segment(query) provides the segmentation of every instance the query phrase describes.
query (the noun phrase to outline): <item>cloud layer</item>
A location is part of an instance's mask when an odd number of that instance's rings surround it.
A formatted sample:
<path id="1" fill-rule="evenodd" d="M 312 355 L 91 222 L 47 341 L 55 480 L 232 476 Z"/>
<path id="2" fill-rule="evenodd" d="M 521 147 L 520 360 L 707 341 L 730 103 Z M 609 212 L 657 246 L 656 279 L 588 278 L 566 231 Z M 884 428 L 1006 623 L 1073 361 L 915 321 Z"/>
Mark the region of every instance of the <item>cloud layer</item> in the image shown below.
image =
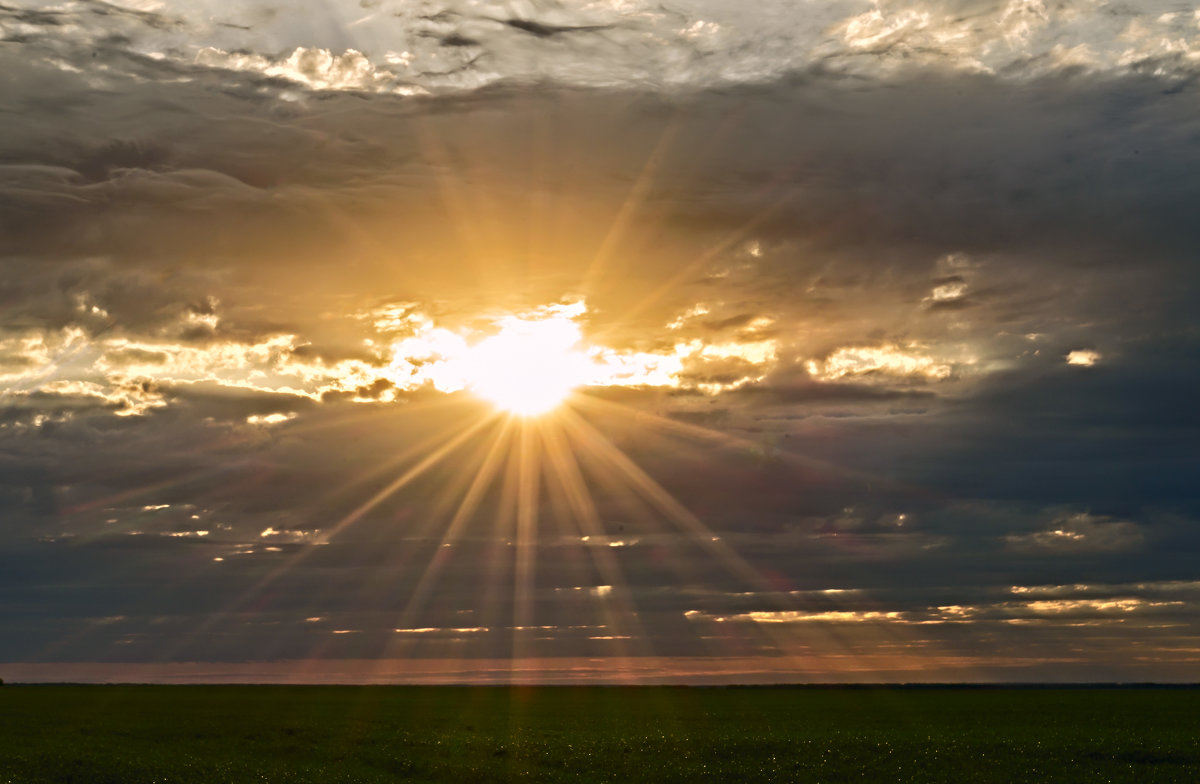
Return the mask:
<path id="1" fill-rule="evenodd" d="M 0 572 L 5 661 L 177 661 L 396 657 L 795 655 L 955 654 L 963 663 L 1022 649 L 1030 677 L 1061 672 L 1081 636 L 1101 647 L 1077 664 L 1107 668 L 1137 645 L 1150 652 L 1137 677 L 1172 677 L 1188 659 L 1196 614 L 1188 567 L 1197 547 L 1197 292 L 1195 43 L 1200 27 L 1190 8 L 1026 3 L 840 3 L 801 15 L 792 3 L 693 3 L 192 4 L 75 2 L 0 11 L 0 349 Z M 574 420 L 538 442 L 548 462 L 533 481 L 506 467 L 471 496 L 501 423 L 455 438 L 487 410 L 467 392 L 435 380 L 437 335 L 476 342 L 508 317 L 569 309 L 584 341 L 612 371 L 573 402 Z M 507 519 L 505 481 L 538 501 L 536 531 Z M 476 508 L 447 549 L 445 535 L 466 497 Z"/>

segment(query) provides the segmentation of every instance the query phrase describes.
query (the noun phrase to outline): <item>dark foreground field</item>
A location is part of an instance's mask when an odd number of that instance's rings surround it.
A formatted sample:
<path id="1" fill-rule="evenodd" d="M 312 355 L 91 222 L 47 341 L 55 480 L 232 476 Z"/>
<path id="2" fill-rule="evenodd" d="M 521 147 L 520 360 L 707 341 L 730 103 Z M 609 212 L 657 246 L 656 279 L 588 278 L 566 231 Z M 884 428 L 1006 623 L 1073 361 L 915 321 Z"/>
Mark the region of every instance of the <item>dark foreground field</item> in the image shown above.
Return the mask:
<path id="1" fill-rule="evenodd" d="M 0 782 L 16 784 L 39 782 L 206 782 L 564 781 L 797 781 L 1200 782 L 1200 690 L 1127 689 L 933 690 L 858 689 L 532 688 L 187 686 L 6 686 L 0 689 Z"/>

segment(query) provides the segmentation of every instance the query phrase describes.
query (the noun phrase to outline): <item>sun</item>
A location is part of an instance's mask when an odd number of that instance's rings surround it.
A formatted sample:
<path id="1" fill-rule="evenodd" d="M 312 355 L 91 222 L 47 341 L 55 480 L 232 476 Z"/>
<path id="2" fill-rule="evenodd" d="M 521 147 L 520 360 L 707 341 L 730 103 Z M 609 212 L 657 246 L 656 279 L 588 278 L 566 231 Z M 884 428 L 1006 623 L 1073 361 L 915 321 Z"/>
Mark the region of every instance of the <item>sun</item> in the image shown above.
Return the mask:
<path id="1" fill-rule="evenodd" d="M 450 328 L 436 325 L 431 317 L 417 314 L 408 320 L 412 333 L 393 344 L 387 377 L 400 389 L 414 389 L 427 385 L 446 394 L 466 391 L 500 410 L 519 417 L 541 417 L 566 402 L 574 390 L 584 387 L 676 386 L 683 366 L 681 352 L 657 353 L 619 350 L 585 341 L 580 322 L 589 310 L 582 300 L 540 306 L 526 311 L 487 318 L 487 326 Z"/>
<path id="2" fill-rule="evenodd" d="M 569 317 L 534 318 L 511 316 L 498 320 L 499 332 L 472 345 L 460 360 L 466 388 L 500 409 L 521 417 L 533 417 L 545 414 L 563 403 L 572 391 L 588 383 L 596 373 L 594 363 L 580 348 L 582 336 L 578 325 Z"/>

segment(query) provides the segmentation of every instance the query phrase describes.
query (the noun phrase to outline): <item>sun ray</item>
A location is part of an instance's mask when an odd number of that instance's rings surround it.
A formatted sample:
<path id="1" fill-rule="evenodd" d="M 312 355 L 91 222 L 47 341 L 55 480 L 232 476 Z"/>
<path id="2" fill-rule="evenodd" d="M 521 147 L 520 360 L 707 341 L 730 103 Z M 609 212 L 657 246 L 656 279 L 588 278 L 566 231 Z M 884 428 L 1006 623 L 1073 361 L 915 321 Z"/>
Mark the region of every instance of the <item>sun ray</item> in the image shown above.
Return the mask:
<path id="1" fill-rule="evenodd" d="M 597 448 L 611 464 L 618 468 L 646 497 L 672 519 L 697 535 L 697 539 L 734 573 L 756 588 L 762 599 L 779 610 L 788 611 L 805 609 L 794 594 L 780 589 L 755 570 L 731 547 L 722 540 L 713 539 L 703 522 L 679 503 L 663 488 L 584 420 L 576 415 L 573 422 L 583 425 L 581 432 L 588 440 L 581 446 Z M 649 420 L 667 430 L 722 444 L 742 447 L 753 446 L 753 442 L 648 413 Z M 795 630 L 784 624 L 755 624 L 751 629 L 755 636 L 768 641 L 777 652 L 790 655 L 805 646 L 796 639 Z M 862 479 L 873 476 L 862 472 L 846 470 L 835 464 L 791 454 L 797 463 L 806 468 L 819 468 L 828 473 L 847 475 Z M 836 625 L 805 629 L 810 641 L 814 636 L 826 638 L 836 647 L 849 648 L 847 638 Z M 909 637 L 896 624 L 876 623 L 878 634 L 905 643 Z M 891 487 L 916 493 L 920 490 L 892 482 Z M 625 406 L 597 401 L 628 412 Z"/>
<path id="2" fill-rule="evenodd" d="M 631 413 L 637 413 L 645 422 L 658 429 L 724 447 L 745 450 L 759 449 L 760 444 L 755 441 L 639 409 L 590 395 L 577 395 L 575 399 L 580 408 L 589 408 L 627 416 Z M 903 483 L 866 471 L 850 468 L 844 465 L 802 454 L 790 449 L 780 449 L 777 453 L 779 459 L 793 466 L 823 473 L 827 475 L 867 482 L 880 489 L 886 489 L 924 497 L 937 497 L 928 489 Z"/>
<path id="3" fill-rule="evenodd" d="M 226 474 L 236 474 L 255 464 L 249 458 L 232 462 L 223 462 L 200 468 L 166 479 L 134 487 L 128 490 L 92 499 L 64 509 L 63 516 L 69 516 L 150 496 L 211 477 Z M 364 411 L 350 415 L 338 415 L 325 422 L 290 426 L 289 432 L 294 435 L 307 434 L 328 428 L 343 427 L 354 422 L 377 420 L 379 411 Z M 393 466 L 406 460 L 420 450 L 429 448 L 442 437 L 438 434 L 406 451 L 398 454 L 391 460 L 378 466 L 372 473 L 360 477 L 358 481 L 366 481 L 378 473 L 383 473 Z M 206 454 L 222 447 L 227 448 L 238 443 L 222 435 L 221 438 L 195 444 L 194 451 L 198 454 Z M 444 400 L 417 405 L 445 405 Z M 415 410 L 410 408 L 404 413 L 411 416 Z"/>
<path id="4" fill-rule="evenodd" d="M 188 634 L 182 637 L 169 653 L 172 655 L 183 649 L 195 639 L 205 633 L 215 625 L 239 610 L 282 576 L 297 567 L 337 534 L 357 521 L 373 508 L 443 459 L 494 418 L 494 413 L 466 425 L 457 433 L 403 474 L 339 521 L 319 539 L 309 542 L 268 572 L 222 609 L 211 614 Z"/>
<path id="5" fill-rule="evenodd" d="M 562 418 L 567 427 L 578 435 L 580 443 L 585 444 L 594 454 L 607 462 L 623 474 L 634 489 L 655 506 L 668 518 L 694 537 L 696 542 L 706 549 L 732 573 L 754 586 L 768 590 L 773 590 L 764 577 L 718 537 L 695 515 L 685 507 L 602 434 L 581 417 L 569 411 L 565 411 Z"/>
<path id="6" fill-rule="evenodd" d="M 479 434 L 479 444 L 469 457 L 456 464 L 453 474 L 442 487 L 435 490 L 431 499 L 434 503 L 425 515 L 426 521 L 420 528 L 421 536 L 441 537 L 441 544 L 457 541 L 457 532 L 452 540 L 446 538 L 447 527 L 445 521 L 448 517 L 451 521 L 450 526 L 461 530 L 474 514 L 474 510 L 468 510 L 464 519 L 462 506 L 466 498 L 477 492 L 486 492 L 487 487 L 475 489 L 479 475 L 491 459 L 500 462 L 502 454 L 493 458 L 492 453 L 499 448 L 497 442 L 503 443 L 507 439 L 512 428 L 511 417 L 495 417 L 493 421 L 494 429 L 487 434 Z M 483 499 L 477 498 L 474 503 L 478 503 Z"/>
<path id="7" fill-rule="evenodd" d="M 541 430 L 552 474 L 556 478 L 570 505 L 580 532 L 584 538 L 598 537 L 603 534 L 603 528 L 595 505 L 574 455 L 557 423 L 548 423 Z M 600 597 L 604 610 L 605 621 L 617 634 L 627 636 L 643 655 L 650 652 L 644 648 L 645 637 L 628 583 L 612 548 L 600 546 L 586 546 L 600 576 L 611 589 L 610 594 Z M 623 656 L 631 653 L 626 649 L 632 646 L 623 643 L 619 646 Z"/>
<path id="8" fill-rule="evenodd" d="M 116 493 L 99 497 L 64 509 L 62 514 L 67 517 L 98 509 L 114 506 L 118 504 L 153 495 L 162 491 L 176 488 L 207 477 L 233 472 L 248 465 L 249 461 L 238 461 L 237 463 L 205 467 L 163 480 L 142 485 Z"/>
<path id="9" fill-rule="evenodd" d="M 483 417 L 473 424 L 469 424 L 455 436 L 444 443 L 355 509 L 338 521 L 328 532 L 323 534 L 317 543 L 325 543 L 342 530 L 356 522 L 386 499 L 434 466 L 494 419 L 495 415 Z"/>
<path id="10" fill-rule="evenodd" d="M 648 502 L 641 493 L 631 492 L 630 481 L 625 471 L 596 452 L 589 442 L 593 439 L 584 431 L 569 431 L 572 441 L 571 453 L 578 458 L 589 458 L 588 467 L 598 481 L 604 483 L 608 497 L 622 500 L 627 505 L 636 502 L 642 510 L 651 514 L 644 519 L 664 534 L 679 530 L 679 525 L 666 517 L 668 525 L 663 526 L 664 516 L 656 504 Z M 677 585 L 702 585 L 712 577 L 693 558 L 667 558 L 666 563 L 674 573 Z M 791 609 L 795 604 L 787 597 L 775 595 L 771 599 L 772 604 L 781 609 Z M 702 538 L 699 543 L 705 551 L 711 555 L 710 541 Z M 727 655 L 730 651 L 722 650 L 713 654 Z M 621 452 L 614 444 L 612 449 Z M 726 627 L 727 632 L 733 627 Z"/>
<path id="11" fill-rule="evenodd" d="M 436 492 L 436 505 L 417 524 L 417 532 L 395 539 L 392 568 L 380 571 L 364 579 L 360 599 L 373 606 L 394 601 L 398 586 L 406 586 L 413 571 L 421 570 L 421 576 L 414 587 L 406 588 L 409 598 L 393 625 L 394 629 L 406 629 L 428 625 L 416 620 L 424 609 L 441 572 L 459 553 L 451 547 L 459 541 L 459 534 L 487 489 L 501 462 L 501 450 L 511 428 L 511 421 L 503 419 L 493 433 L 481 438 L 479 448 L 461 464 L 463 470 Z M 384 643 L 381 660 L 403 658 L 421 638 L 395 634 L 399 636 Z M 444 526 L 440 540 L 436 541 L 423 567 L 417 560 L 427 551 L 422 547 L 435 536 L 432 530 L 443 524 L 446 514 L 454 514 L 449 526 Z"/>
<path id="12" fill-rule="evenodd" d="M 621 241 L 654 183 L 654 176 L 664 160 L 672 143 L 683 125 L 677 117 L 664 127 L 654 147 L 646 159 L 638 175 L 622 203 L 608 231 L 600 243 L 584 276 L 580 288 L 585 294 L 592 293 L 597 279 L 604 273 L 616 247 Z"/>
<path id="13" fill-rule="evenodd" d="M 494 274 L 496 264 L 509 266 L 508 255 L 495 253 L 496 248 L 503 247 L 489 229 L 497 214 L 484 199 L 484 188 L 469 184 L 454 173 L 471 171 L 471 167 L 465 164 L 455 153 L 462 153 L 462 149 L 452 150 L 429 117 L 417 116 L 414 126 L 417 141 L 423 156 L 430 162 L 441 201 L 449 215 L 447 223 L 453 227 L 463 252 L 462 257 L 473 263 L 478 275 Z M 502 271 L 509 273 L 513 272 L 510 268 Z"/>
<path id="14" fill-rule="evenodd" d="M 513 625 L 511 611 L 505 616 L 502 601 L 506 592 L 504 586 L 506 581 L 510 581 L 514 560 L 514 533 L 516 514 L 516 499 L 518 480 L 518 449 L 516 433 L 511 429 L 507 432 L 503 476 L 500 482 L 500 491 L 494 510 L 494 532 L 485 566 L 483 578 L 483 595 L 481 599 L 483 625 L 493 628 Z"/>
<path id="15" fill-rule="evenodd" d="M 249 458 L 230 462 L 220 461 L 164 479 L 133 487 L 127 490 L 94 498 L 63 509 L 62 514 L 67 517 L 157 494 L 169 490 L 176 490 L 181 487 L 210 477 L 236 473 L 254 464 Z M 202 455 L 236 446 L 245 442 L 244 438 L 231 439 L 223 431 L 220 436 L 197 442 L 191 451 Z M 94 478 L 99 483 L 107 483 L 121 474 L 114 472 Z M 156 447 L 157 443 L 149 443 L 148 447 Z M 128 478 L 130 471 L 123 478 Z"/>
<path id="16" fill-rule="evenodd" d="M 521 630 L 525 630 L 534 625 L 534 613 L 536 569 L 536 561 L 538 549 L 538 496 L 539 490 L 540 456 L 532 423 L 522 420 L 519 424 L 518 435 L 516 517 L 517 534 L 516 539 L 516 561 L 514 571 L 514 626 Z M 513 660 L 518 661 L 528 656 L 528 633 L 513 636 Z"/>
<path id="17" fill-rule="evenodd" d="M 642 298 L 626 307 L 622 312 L 623 321 L 628 324 L 632 319 L 657 302 L 666 294 L 680 287 L 712 261 L 741 242 L 747 240 L 753 232 L 785 209 L 786 199 L 770 199 L 772 189 L 786 185 L 788 172 L 783 171 L 763 187 L 761 196 L 764 203 L 772 205 L 746 220 L 742 224 L 731 230 L 688 263 L 681 265 L 679 269 Z M 607 336 L 620 327 L 615 323 L 596 333 L 601 336 Z"/>
<path id="18" fill-rule="evenodd" d="M 422 607 L 446 562 L 449 555 L 443 548 L 458 541 L 460 531 L 477 511 L 483 496 L 495 479 L 502 465 L 503 451 L 507 446 L 513 423 L 509 420 L 503 423 L 492 439 L 482 463 L 463 496 L 453 517 L 447 526 L 432 559 L 425 569 L 413 590 L 399 621 L 401 627 L 408 627 Z"/>
<path id="19" fill-rule="evenodd" d="M 916 496 L 929 496 L 932 492 L 885 479 L 866 472 L 848 469 L 840 465 L 789 452 L 780 452 L 781 459 L 807 469 L 815 469 L 827 474 L 873 482 L 892 490 L 906 492 Z M 647 422 L 666 431 L 727 447 L 752 448 L 756 442 L 650 413 L 641 411 Z M 795 630 L 784 624 L 756 624 L 752 628 L 755 634 L 769 640 L 776 650 L 789 654 L 805 646 L 797 641 Z M 846 649 L 850 647 L 849 639 L 836 624 L 807 627 L 806 634 L 810 642 L 815 636 L 831 641 L 832 647 Z M 805 609 L 793 595 L 783 593 L 771 586 L 765 597 L 781 609 Z M 906 642 L 912 637 L 896 624 L 875 622 L 873 626 L 881 636 L 899 642 Z M 597 398 L 582 396 L 579 398 L 611 412 L 627 414 L 634 409 Z"/>
<path id="20" fill-rule="evenodd" d="M 446 443 L 446 434 L 442 432 L 434 432 L 425 438 L 411 445 L 385 460 L 380 462 L 369 470 L 352 478 L 346 484 L 328 489 L 322 500 L 328 502 L 351 493 L 357 488 L 369 483 L 399 466 Z M 418 409 L 405 411 L 404 416 L 408 417 L 417 415 L 424 412 Z M 485 413 L 480 416 L 486 417 L 480 421 L 479 426 L 486 426 L 488 419 L 495 417 Z"/>

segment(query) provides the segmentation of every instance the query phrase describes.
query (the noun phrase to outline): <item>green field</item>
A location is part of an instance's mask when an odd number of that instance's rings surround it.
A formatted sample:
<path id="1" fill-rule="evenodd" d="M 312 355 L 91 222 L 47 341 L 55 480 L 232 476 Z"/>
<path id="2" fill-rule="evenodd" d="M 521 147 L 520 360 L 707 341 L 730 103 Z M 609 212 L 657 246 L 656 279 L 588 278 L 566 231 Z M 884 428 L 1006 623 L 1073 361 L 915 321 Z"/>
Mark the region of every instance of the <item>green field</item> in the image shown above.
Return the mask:
<path id="1" fill-rule="evenodd" d="M 859 689 L 638 687 L 614 688 L 159 686 L 8 686 L 0 687 L 0 782 L 18 784 L 39 782 L 136 783 L 194 782 L 599 781 L 795 781 L 1200 782 L 1200 689 Z"/>

